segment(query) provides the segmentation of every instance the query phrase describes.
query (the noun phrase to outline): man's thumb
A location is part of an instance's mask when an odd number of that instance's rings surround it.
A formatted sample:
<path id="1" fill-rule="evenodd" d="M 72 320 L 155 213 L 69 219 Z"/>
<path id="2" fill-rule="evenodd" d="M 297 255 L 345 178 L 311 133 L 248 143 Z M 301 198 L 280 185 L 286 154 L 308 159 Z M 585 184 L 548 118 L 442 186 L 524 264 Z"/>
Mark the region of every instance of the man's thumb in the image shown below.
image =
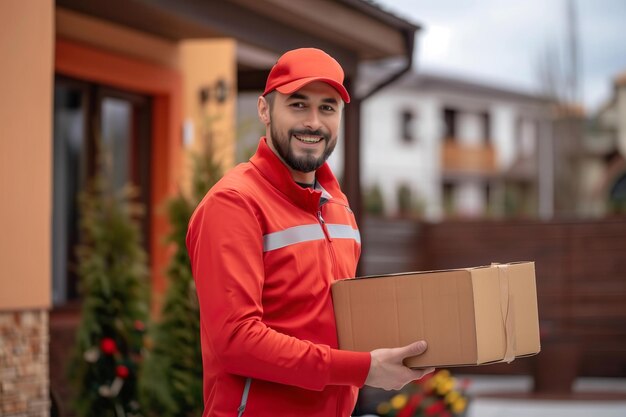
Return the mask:
<path id="1" fill-rule="evenodd" d="M 423 353 L 427 350 L 427 345 L 426 341 L 421 340 L 423 341 L 418 341 L 406 346 L 401 350 L 403 350 L 402 354 L 403 358 L 419 355 Z"/>

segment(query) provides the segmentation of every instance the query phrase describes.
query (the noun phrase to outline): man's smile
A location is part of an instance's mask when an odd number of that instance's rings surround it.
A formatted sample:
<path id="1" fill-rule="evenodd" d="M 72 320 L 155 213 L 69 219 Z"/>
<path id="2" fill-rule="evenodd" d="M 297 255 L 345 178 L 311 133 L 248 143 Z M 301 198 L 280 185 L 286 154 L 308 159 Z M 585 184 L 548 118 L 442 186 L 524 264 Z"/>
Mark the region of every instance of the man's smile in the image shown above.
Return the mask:
<path id="1" fill-rule="evenodd" d="M 301 142 L 308 144 L 314 144 L 320 142 L 323 138 L 322 136 L 302 135 L 297 135 L 295 134 L 292 136 Z"/>

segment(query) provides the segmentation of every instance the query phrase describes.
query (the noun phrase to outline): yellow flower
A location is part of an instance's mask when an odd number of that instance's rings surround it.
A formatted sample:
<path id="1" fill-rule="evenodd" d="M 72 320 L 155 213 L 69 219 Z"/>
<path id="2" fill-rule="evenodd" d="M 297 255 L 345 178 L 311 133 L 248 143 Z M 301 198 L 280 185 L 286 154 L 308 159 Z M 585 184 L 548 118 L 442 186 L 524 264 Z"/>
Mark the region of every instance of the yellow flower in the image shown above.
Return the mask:
<path id="1" fill-rule="evenodd" d="M 438 371 L 431 380 L 432 386 L 434 388 L 446 382 L 451 377 L 450 372 L 444 369 L 445 370 Z"/>
<path id="2" fill-rule="evenodd" d="M 465 398 L 461 397 L 452 403 L 451 408 L 453 412 L 453 413 L 458 414 L 462 413 L 465 409 L 467 405 L 467 402 Z"/>
<path id="3" fill-rule="evenodd" d="M 377 407 L 377 413 L 381 415 L 385 415 L 389 413 L 391 410 L 391 406 L 389 402 L 381 402 Z"/>
<path id="4" fill-rule="evenodd" d="M 436 377 L 438 377 L 442 379 L 446 379 L 450 377 L 451 376 L 450 372 L 446 369 L 441 369 L 443 370 L 438 371 L 436 375 Z"/>
<path id="5" fill-rule="evenodd" d="M 407 401 L 407 396 L 403 394 L 396 394 L 391 400 L 391 405 L 394 409 L 398 409 L 398 410 L 402 408 L 406 405 Z"/>
<path id="6" fill-rule="evenodd" d="M 454 388 L 454 380 L 450 378 L 448 378 L 440 383 L 437 387 L 437 393 L 440 395 L 445 395 L 449 392 Z"/>
<path id="7" fill-rule="evenodd" d="M 458 391 L 454 391 L 454 390 L 445 395 L 445 399 L 446 403 L 451 404 L 455 402 L 456 400 L 460 398 L 460 395 Z"/>

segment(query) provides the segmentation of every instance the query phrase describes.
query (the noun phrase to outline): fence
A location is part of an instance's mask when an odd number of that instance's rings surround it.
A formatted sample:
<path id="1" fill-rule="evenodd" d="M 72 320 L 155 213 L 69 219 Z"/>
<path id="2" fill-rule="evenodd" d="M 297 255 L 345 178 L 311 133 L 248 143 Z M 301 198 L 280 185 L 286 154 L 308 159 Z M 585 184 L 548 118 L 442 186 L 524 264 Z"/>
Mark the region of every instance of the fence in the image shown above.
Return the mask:
<path id="1" fill-rule="evenodd" d="M 362 272 L 366 274 L 390 273 L 403 271 L 443 269 L 484 265 L 491 263 L 528 260 L 535 261 L 542 344 L 542 353 L 536 357 L 517 360 L 511 365 L 498 365 L 468 369 L 463 371 L 483 373 L 556 373 L 595 376 L 615 376 L 626 377 L 626 220 L 540 222 L 536 221 L 482 221 L 472 222 L 456 221 L 431 224 L 405 220 L 390 220 L 366 218 L 362 229 L 364 248 Z"/>

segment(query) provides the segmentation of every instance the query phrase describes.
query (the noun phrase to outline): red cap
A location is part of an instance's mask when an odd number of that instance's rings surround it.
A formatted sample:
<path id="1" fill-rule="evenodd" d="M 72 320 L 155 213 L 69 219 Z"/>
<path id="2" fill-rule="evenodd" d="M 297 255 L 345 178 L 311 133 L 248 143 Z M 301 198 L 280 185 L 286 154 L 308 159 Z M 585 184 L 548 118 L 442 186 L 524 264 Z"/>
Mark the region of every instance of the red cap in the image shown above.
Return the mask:
<path id="1" fill-rule="evenodd" d="M 281 56 L 271 70 L 266 82 L 266 86 L 263 97 L 272 91 L 276 90 L 283 94 L 290 94 L 298 90 L 304 86 L 315 81 L 321 81 L 330 85 L 339 92 L 344 102 L 349 103 L 351 98 L 343 85 L 344 75 L 343 69 L 335 59 L 321 50 L 313 48 L 302 48 L 289 51 Z"/>

